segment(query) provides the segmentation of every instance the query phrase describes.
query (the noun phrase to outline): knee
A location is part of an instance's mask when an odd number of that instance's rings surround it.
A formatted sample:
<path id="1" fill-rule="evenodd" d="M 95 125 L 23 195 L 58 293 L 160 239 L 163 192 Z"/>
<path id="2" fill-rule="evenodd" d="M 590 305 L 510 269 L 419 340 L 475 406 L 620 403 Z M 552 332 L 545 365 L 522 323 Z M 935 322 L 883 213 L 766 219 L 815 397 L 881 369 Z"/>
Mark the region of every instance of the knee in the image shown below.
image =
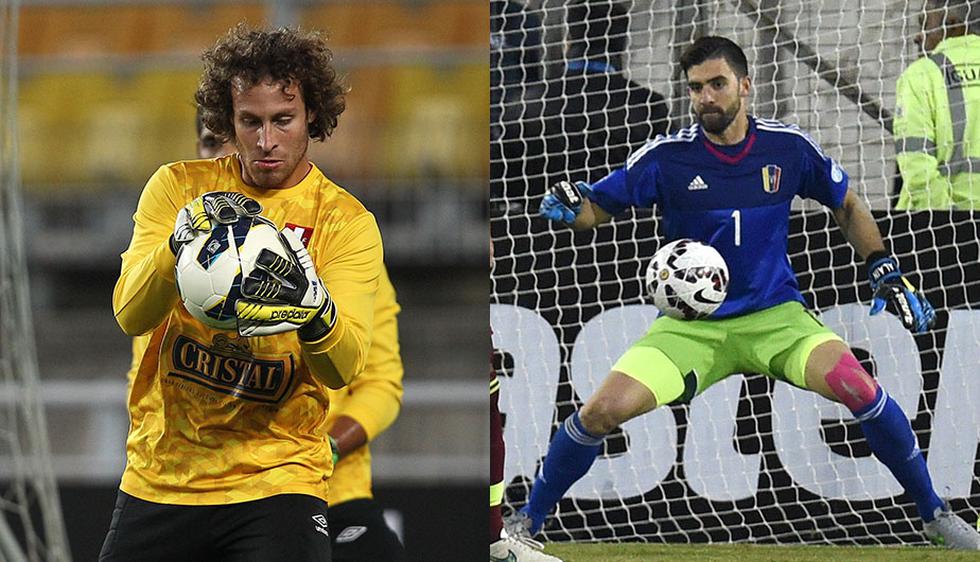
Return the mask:
<path id="1" fill-rule="evenodd" d="M 585 404 L 579 413 L 579 419 L 586 430 L 591 434 L 597 436 L 605 435 L 611 432 L 628 419 L 621 406 L 615 398 L 596 395 Z"/>
<path id="2" fill-rule="evenodd" d="M 853 412 L 863 409 L 874 402 L 878 388 L 878 384 L 863 368 L 854 356 L 850 353 L 844 353 L 838 362 L 826 375 L 825 379 L 827 385 L 837 399 Z"/>

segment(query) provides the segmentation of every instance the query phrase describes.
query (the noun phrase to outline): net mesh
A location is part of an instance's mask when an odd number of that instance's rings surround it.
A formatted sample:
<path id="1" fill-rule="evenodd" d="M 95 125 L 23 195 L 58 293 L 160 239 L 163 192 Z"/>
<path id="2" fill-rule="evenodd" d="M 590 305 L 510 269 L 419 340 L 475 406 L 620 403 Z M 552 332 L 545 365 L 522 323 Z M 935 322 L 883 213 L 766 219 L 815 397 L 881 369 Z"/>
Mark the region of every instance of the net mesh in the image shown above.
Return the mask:
<path id="1" fill-rule="evenodd" d="M 749 112 L 801 126 L 850 174 L 851 188 L 869 204 L 892 251 L 939 311 L 935 330 L 913 337 L 892 316 L 868 317 L 866 272 L 824 208 L 797 200 L 791 219 L 789 254 L 807 305 L 851 345 L 856 356 L 906 412 L 928 461 L 936 489 L 971 523 L 980 504 L 977 453 L 980 424 L 975 352 L 980 341 L 979 224 L 972 213 L 957 211 L 892 212 L 896 177 L 891 123 L 897 77 L 920 54 L 912 40 L 921 1 L 640 0 L 590 3 L 583 17 L 570 2 L 491 2 L 491 234 L 494 245 L 491 308 L 496 367 L 502 378 L 501 407 L 505 415 L 507 505 L 520 507 L 556 427 L 592 394 L 620 354 L 647 329 L 657 313 L 643 295 L 642 275 L 662 237 L 653 210 L 634 209 L 592 232 L 574 233 L 536 217 L 545 186 L 562 179 L 595 181 L 625 161 L 644 141 L 631 116 L 656 117 L 645 102 L 658 97 L 615 96 L 609 89 L 656 91 L 663 98 L 671 131 L 691 124 L 686 86 L 674 61 L 695 36 L 718 33 L 737 41 L 747 53 L 753 85 Z M 737 541 L 862 544 L 911 544 L 924 542 L 914 504 L 871 452 L 847 409 L 759 375 L 735 374 L 686 405 L 663 408 L 628 422 L 607 438 L 591 472 L 571 489 L 544 533 L 551 540 Z M 572 87 L 583 61 L 602 78 L 607 94 L 595 95 Z M 591 37 L 567 22 L 591 21 L 586 28 L 602 30 Z M 601 56 L 599 50 L 622 51 L 618 56 Z M 633 82 L 614 82 L 614 73 Z"/>
<path id="2" fill-rule="evenodd" d="M 12 561 L 57 561 L 68 560 L 63 524 L 51 465 L 47 435 L 38 394 L 39 385 L 30 311 L 19 187 L 19 172 L 17 146 L 17 28 L 18 2 L 2 0 L 0 4 L 0 559 Z"/>

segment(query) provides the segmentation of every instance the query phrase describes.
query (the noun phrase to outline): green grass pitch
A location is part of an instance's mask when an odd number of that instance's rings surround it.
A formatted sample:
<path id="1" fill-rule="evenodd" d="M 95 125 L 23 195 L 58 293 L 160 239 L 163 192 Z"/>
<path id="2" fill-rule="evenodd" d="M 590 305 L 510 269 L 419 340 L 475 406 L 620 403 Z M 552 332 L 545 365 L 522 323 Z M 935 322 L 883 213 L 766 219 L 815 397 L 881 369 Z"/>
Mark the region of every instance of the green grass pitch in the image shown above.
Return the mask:
<path id="1" fill-rule="evenodd" d="M 544 552 L 560 557 L 564 562 L 633 562 L 657 560 L 668 560 L 672 562 L 853 562 L 885 561 L 890 562 L 952 562 L 980 560 L 980 553 L 957 552 L 935 547 L 845 547 L 823 546 L 795 546 L 732 544 L 716 545 L 675 545 L 624 543 L 582 544 L 548 543 Z"/>

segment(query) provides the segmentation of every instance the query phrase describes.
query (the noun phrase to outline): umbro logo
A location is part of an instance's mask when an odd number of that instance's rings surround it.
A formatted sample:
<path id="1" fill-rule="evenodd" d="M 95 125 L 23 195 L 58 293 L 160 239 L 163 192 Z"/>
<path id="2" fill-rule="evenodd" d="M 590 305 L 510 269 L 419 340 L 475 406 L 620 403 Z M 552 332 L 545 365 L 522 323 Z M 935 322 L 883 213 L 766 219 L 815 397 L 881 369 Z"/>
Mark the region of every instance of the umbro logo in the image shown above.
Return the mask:
<path id="1" fill-rule="evenodd" d="M 353 542 L 366 533 L 368 529 L 364 526 L 351 526 L 346 528 L 337 536 L 336 541 L 338 543 L 346 543 Z"/>
<path id="2" fill-rule="evenodd" d="M 704 190 L 709 188 L 708 184 L 702 179 L 700 175 L 697 175 L 689 184 L 687 188 L 689 191 Z"/>
<path id="3" fill-rule="evenodd" d="M 325 516 L 321 514 L 318 514 L 311 517 L 314 522 L 314 527 L 315 531 L 320 533 L 329 538 L 328 522 Z"/>

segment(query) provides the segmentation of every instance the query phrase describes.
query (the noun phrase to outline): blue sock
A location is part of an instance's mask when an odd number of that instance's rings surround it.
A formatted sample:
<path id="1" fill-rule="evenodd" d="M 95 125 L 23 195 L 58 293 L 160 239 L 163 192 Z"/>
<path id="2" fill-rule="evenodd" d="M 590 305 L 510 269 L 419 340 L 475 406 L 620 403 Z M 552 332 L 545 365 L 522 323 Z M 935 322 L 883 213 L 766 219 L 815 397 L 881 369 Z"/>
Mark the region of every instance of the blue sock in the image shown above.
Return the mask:
<path id="1" fill-rule="evenodd" d="M 915 503 L 922 519 L 927 522 L 933 520 L 935 509 L 944 505 L 933 489 L 925 460 L 919 449 L 909 421 L 897 403 L 879 387 L 874 402 L 853 413 L 858 420 L 867 442 L 873 453 L 891 472 Z"/>
<path id="2" fill-rule="evenodd" d="M 578 412 L 568 417 L 553 437 L 539 475 L 534 482 L 528 503 L 521 511 L 529 516 L 532 521 L 531 533 L 535 534 L 540 531 L 546 517 L 571 486 L 588 472 L 599 452 L 603 436 L 594 436 L 587 432 L 581 423 Z"/>

